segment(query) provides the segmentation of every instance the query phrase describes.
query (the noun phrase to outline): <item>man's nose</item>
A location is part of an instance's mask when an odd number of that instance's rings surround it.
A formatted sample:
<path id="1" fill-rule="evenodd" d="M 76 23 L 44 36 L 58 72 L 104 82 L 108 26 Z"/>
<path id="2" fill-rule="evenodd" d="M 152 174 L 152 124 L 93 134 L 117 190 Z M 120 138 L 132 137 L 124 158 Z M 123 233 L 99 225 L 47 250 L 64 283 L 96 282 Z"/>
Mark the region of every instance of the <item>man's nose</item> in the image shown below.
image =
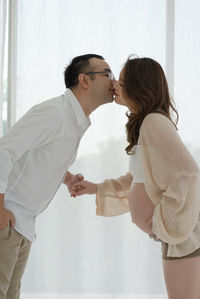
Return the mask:
<path id="1" fill-rule="evenodd" d="M 115 87 L 115 85 L 117 82 L 118 81 L 114 78 L 112 81 L 113 87 Z"/>

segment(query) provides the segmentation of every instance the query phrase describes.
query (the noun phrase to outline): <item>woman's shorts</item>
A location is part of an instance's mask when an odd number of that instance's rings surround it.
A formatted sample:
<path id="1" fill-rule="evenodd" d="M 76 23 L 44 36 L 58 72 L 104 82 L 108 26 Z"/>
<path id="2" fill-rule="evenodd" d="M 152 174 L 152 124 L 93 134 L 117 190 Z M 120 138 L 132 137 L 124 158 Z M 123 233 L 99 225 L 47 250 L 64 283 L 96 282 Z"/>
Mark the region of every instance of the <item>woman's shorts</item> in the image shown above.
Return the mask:
<path id="1" fill-rule="evenodd" d="M 173 260 L 178 259 L 189 258 L 196 257 L 200 256 L 200 248 L 190 254 L 186 255 L 187 256 L 177 257 L 169 257 L 167 256 L 168 248 L 168 244 L 164 243 L 162 243 L 162 258 L 165 260 Z"/>

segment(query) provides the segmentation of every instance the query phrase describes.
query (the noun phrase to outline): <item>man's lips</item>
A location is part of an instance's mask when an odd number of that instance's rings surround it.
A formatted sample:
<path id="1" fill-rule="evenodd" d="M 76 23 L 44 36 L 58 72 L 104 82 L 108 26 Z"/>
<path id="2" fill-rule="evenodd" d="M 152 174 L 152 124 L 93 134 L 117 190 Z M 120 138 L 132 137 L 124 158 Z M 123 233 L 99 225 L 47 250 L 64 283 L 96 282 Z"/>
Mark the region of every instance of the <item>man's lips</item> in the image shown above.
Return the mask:
<path id="1" fill-rule="evenodd" d="M 114 97 L 115 94 L 115 90 L 114 89 L 110 89 L 110 91 Z"/>
<path id="2" fill-rule="evenodd" d="M 111 91 L 113 95 L 114 96 L 118 96 L 118 95 L 115 90 L 116 89 L 112 89 Z"/>

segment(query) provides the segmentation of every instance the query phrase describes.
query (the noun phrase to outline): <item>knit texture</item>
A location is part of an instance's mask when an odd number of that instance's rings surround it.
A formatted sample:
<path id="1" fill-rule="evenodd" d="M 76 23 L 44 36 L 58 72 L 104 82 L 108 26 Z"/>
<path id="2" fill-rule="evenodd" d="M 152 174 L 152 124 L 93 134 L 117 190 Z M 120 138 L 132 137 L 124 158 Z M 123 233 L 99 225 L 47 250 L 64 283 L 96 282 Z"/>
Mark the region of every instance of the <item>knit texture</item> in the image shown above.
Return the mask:
<path id="1" fill-rule="evenodd" d="M 142 150 L 142 158 L 145 180 L 145 188 L 148 195 L 155 206 L 153 217 L 153 233 L 162 241 L 169 244 L 167 256 L 175 257 L 184 256 L 191 253 L 200 247 L 200 220 L 199 216 L 200 208 L 200 181 L 199 168 L 191 155 L 179 136 L 175 127 L 169 119 L 163 115 L 158 113 L 151 113 L 145 117 L 140 129 L 140 133 L 138 142 L 141 146 Z M 98 185 L 98 190 L 96 199 L 97 209 L 97 215 L 108 216 L 119 215 L 128 211 L 128 192 L 132 181 L 132 177 L 129 173 L 115 180 L 107 180 Z"/>

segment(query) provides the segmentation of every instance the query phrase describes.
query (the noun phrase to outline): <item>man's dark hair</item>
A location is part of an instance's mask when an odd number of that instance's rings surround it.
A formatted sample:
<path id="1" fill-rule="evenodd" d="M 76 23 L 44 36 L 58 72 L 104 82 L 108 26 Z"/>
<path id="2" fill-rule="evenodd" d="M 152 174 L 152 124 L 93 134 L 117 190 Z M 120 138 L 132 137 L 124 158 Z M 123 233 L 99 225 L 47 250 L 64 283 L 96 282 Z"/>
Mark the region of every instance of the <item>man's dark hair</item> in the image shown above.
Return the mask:
<path id="1" fill-rule="evenodd" d="M 88 69 L 89 63 L 89 59 L 94 58 L 96 58 L 104 60 L 105 59 L 101 56 L 96 54 L 87 54 L 79 56 L 73 58 L 71 62 L 66 68 L 64 72 L 64 76 L 65 84 L 66 88 L 70 88 L 77 85 L 78 83 L 78 74 L 89 71 L 92 71 Z"/>

